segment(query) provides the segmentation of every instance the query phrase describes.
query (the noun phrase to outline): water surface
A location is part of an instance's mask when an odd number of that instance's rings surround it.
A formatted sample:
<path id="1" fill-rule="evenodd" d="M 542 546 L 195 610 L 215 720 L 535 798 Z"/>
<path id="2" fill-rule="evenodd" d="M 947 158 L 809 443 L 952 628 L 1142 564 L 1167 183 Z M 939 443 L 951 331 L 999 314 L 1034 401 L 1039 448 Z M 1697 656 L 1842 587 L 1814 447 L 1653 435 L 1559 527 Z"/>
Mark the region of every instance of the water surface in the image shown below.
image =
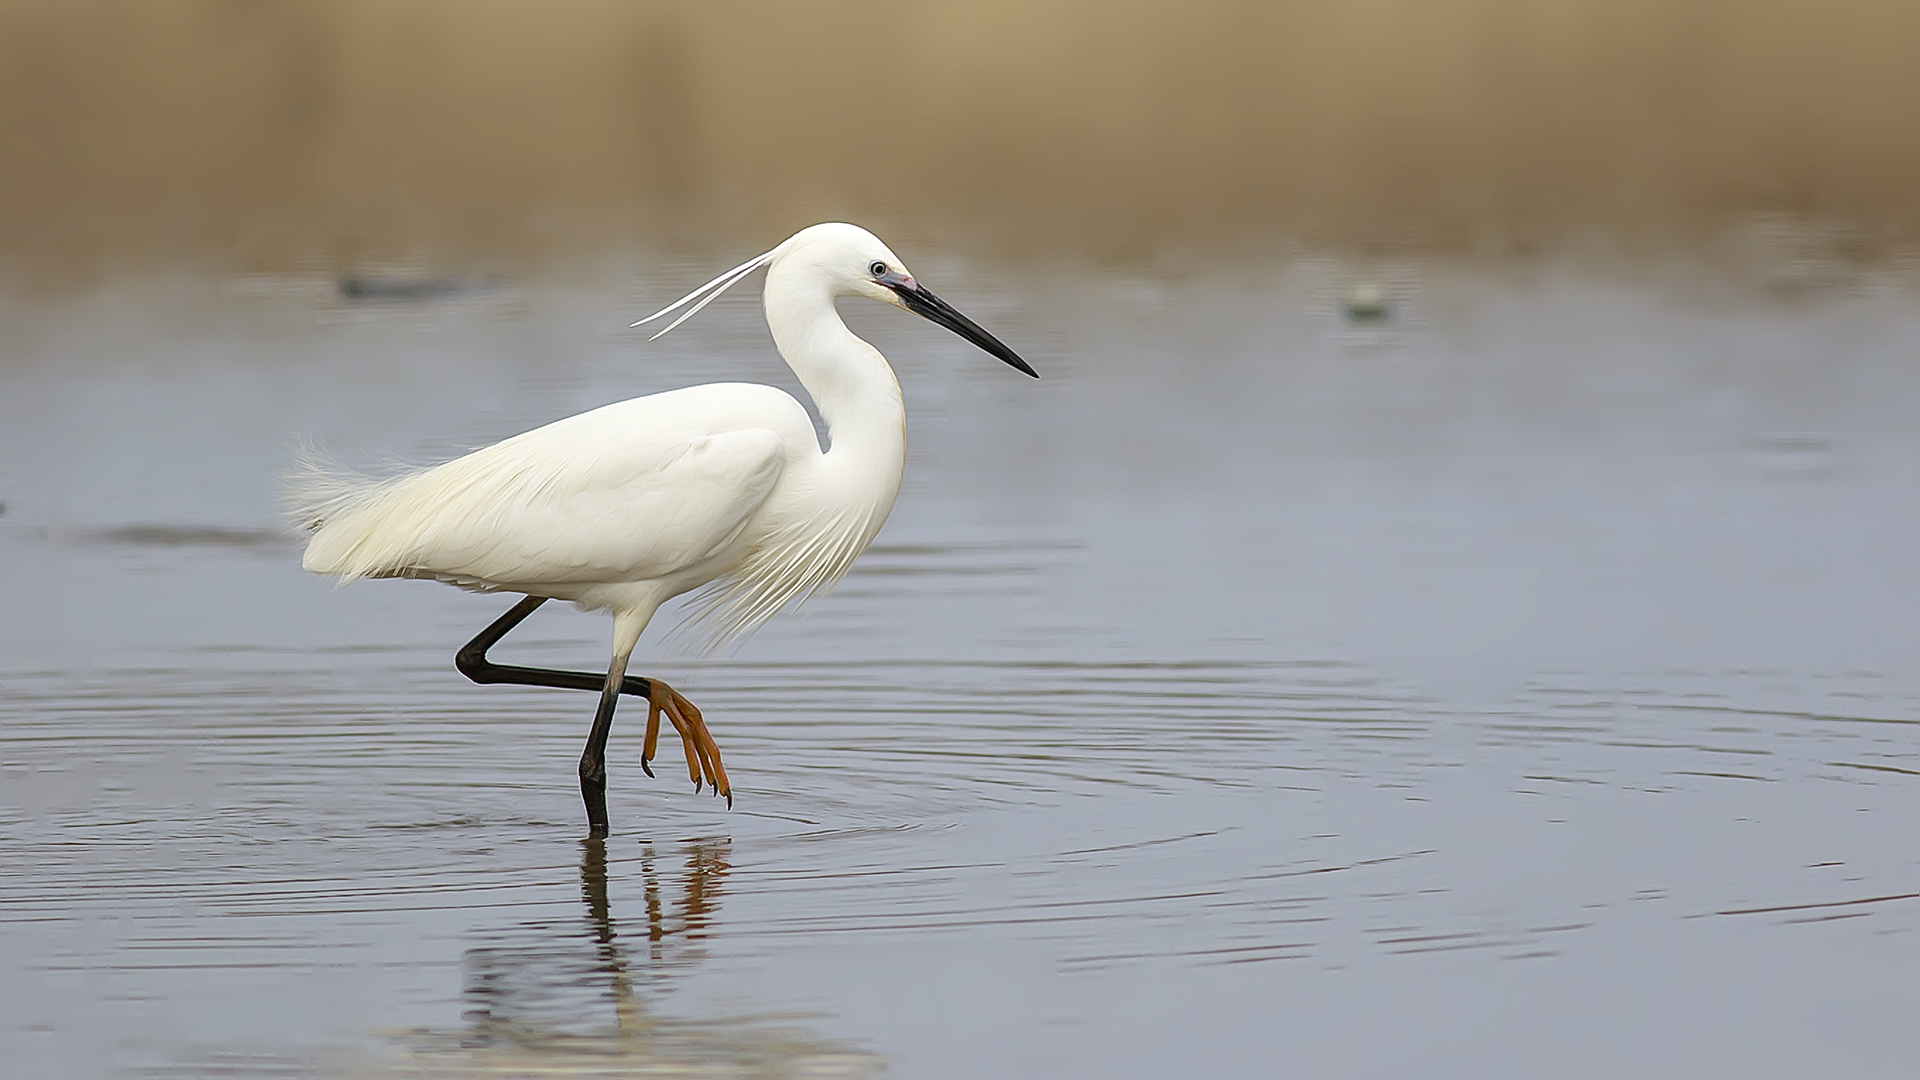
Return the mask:
<path id="1" fill-rule="evenodd" d="M 1903 274 L 1867 267 L 1741 276 L 1683 263 L 1618 270 L 1291 258 L 1264 270 L 1180 280 L 967 269 L 916 258 L 916 271 L 1036 363 L 1038 384 L 895 312 L 848 312 L 899 367 L 912 417 L 908 487 L 877 546 L 832 598 L 714 662 L 661 652 L 665 616 L 635 659 L 700 702 L 728 756 L 736 806 L 693 793 L 666 752 L 652 781 L 639 773 L 637 710 L 614 730 L 610 839 L 587 845 L 573 775 L 591 696 L 466 684 L 450 654 L 506 603 L 412 581 L 334 587 L 302 574 L 276 515 L 277 476 L 302 438 L 358 463 L 440 458 L 602 402 L 709 378 L 788 384 L 749 299 L 728 300 L 653 346 L 623 325 L 707 270 L 705 261 L 357 303 L 323 279 L 137 279 L 58 300 L 9 301 L 0 375 L 0 1052 L 20 1076 L 908 1075 L 1886 1075 L 1903 1062 L 1920 924 L 1920 670 L 1915 629 L 1920 309 Z M 501 648 L 503 658 L 584 668 L 604 662 L 601 618 L 545 609 Z M 1386 291 L 1388 318 L 1350 322 L 1341 299 L 1369 281 Z"/>

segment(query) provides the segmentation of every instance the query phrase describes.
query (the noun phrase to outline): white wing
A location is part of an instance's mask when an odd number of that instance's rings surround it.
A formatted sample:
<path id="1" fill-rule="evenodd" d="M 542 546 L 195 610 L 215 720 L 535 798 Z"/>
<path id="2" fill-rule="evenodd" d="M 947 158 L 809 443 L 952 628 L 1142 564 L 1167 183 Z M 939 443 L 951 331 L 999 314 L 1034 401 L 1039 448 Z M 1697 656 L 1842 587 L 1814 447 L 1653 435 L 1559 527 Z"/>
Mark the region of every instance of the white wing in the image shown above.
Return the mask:
<path id="1" fill-rule="evenodd" d="M 302 561 L 307 569 L 348 579 L 369 576 L 431 577 L 470 587 L 514 589 L 658 579 L 695 566 L 726 547 L 771 492 L 787 461 L 787 437 L 806 414 L 792 398 L 774 388 L 743 384 L 714 384 L 623 402 L 566 419 L 435 467 L 385 481 L 340 484 L 318 479 L 294 485 L 303 516 L 320 522 Z"/>

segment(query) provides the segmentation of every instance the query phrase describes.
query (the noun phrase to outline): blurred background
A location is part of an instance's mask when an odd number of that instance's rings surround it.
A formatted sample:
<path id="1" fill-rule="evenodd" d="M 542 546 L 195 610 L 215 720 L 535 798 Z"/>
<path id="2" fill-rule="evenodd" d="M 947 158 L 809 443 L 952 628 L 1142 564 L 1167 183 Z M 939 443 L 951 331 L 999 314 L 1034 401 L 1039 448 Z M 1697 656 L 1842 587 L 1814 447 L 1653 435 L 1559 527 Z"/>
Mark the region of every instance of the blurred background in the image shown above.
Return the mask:
<path id="1" fill-rule="evenodd" d="M 424 255 L 462 264 L 625 249 L 644 240 L 761 236 L 820 219 L 856 218 L 894 236 L 902 227 L 980 248 L 1135 260 L 1183 246 L 1273 238 L 1523 251 L 1593 229 L 1653 240 L 1710 235 L 1762 212 L 1846 221 L 1867 251 L 1916 227 L 1920 155 L 1910 107 L 1920 89 L 1920 10 L 1894 3 L 1793 0 L 1342 0 L 917 4 L 567 0 L 537 5 L 481 0 L 184 0 L 172 4 L 8 0 L 0 17 L 0 242 L 19 275 L 119 259 L 202 260 L 220 266 L 278 270 Z"/>
<path id="2" fill-rule="evenodd" d="M 1909 1066 L 1913 973 L 1920 965 L 1920 329 L 1920 5 L 1862 0 L 980 0 L 976 1 L 0 0 L 0 1056 L 10 1075 L 85 1077 L 876 1076 L 1894 1076 Z M 609 401 L 720 379 L 800 387 L 772 349 L 751 280 L 660 341 L 627 324 L 808 224 L 830 218 L 869 225 L 939 294 L 1020 351 L 1044 376 L 1032 382 L 925 322 L 851 299 L 842 313 L 898 370 L 910 416 L 907 479 L 886 530 L 832 597 L 719 658 L 674 649 L 665 610 L 633 661 L 697 700 L 727 755 L 734 809 L 638 770 L 637 710 L 614 725 L 609 840 L 583 844 L 575 766 L 591 697 L 466 683 L 451 654 L 508 603 L 423 582 L 330 583 L 302 573 L 281 479 L 303 443 L 372 471 L 444 459 Z M 606 662 L 606 619 L 548 605 L 500 647 L 501 658 L 588 670 Z"/>

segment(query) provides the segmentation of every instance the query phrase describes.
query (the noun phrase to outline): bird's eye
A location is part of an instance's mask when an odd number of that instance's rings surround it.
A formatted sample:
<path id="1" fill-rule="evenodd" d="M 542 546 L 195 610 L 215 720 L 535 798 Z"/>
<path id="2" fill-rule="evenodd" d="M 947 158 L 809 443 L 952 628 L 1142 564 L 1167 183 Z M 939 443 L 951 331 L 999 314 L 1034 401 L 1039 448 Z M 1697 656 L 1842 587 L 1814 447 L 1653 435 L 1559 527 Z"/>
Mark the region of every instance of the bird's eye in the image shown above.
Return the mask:
<path id="1" fill-rule="evenodd" d="M 869 268 L 870 274 L 876 278 L 884 277 L 888 271 L 887 265 L 882 261 L 876 260 L 870 264 Z"/>

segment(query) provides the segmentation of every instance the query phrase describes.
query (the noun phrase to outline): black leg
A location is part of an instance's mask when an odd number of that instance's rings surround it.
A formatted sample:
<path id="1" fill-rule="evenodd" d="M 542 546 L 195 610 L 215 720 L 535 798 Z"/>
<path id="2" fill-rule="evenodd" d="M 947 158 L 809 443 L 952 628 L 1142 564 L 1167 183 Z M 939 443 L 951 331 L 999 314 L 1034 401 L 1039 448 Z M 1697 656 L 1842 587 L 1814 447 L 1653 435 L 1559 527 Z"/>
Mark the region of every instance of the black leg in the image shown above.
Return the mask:
<path id="1" fill-rule="evenodd" d="M 591 837 L 605 837 L 609 830 L 609 820 L 606 802 L 605 748 L 620 693 L 608 686 L 603 692 L 588 739 L 579 763 L 580 786 L 589 821 Z"/>
<path id="2" fill-rule="evenodd" d="M 487 659 L 488 650 L 548 599 L 544 597 L 528 596 L 467 643 L 456 655 L 456 666 L 461 673 L 477 684 L 509 684 L 603 691 L 607 682 L 604 674 L 496 664 Z M 643 677 L 625 676 L 620 691 L 628 695 L 646 697 L 651 696 L 651 682 Z"/>
<path id="3" fill-rule="evenodd" d="M 605 749 L 619 693 L 649 698 L 653 686 L 647 678 L 620 675 L 617 692 L 610 689 L 609 675 L 495 664 L 487 659 L 487 651 L 548 599 L 543 597 L 528 596 L 463 646 L 456 655 L 456 667 L 471 680 L 480 684 L 513 684 L 601 691 L 601 698 L 578 771 L 592 836 L 607 836 Z"/>

